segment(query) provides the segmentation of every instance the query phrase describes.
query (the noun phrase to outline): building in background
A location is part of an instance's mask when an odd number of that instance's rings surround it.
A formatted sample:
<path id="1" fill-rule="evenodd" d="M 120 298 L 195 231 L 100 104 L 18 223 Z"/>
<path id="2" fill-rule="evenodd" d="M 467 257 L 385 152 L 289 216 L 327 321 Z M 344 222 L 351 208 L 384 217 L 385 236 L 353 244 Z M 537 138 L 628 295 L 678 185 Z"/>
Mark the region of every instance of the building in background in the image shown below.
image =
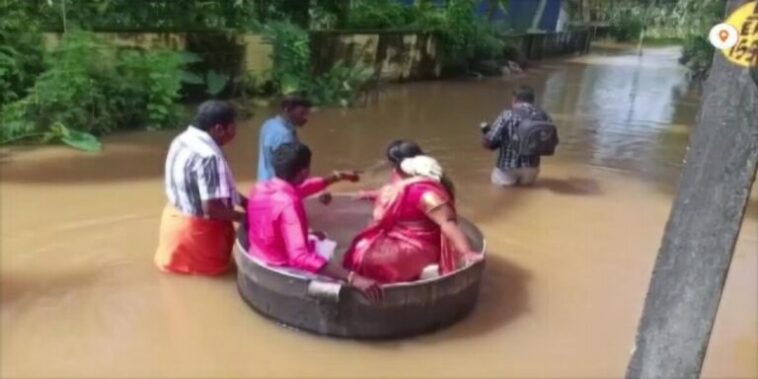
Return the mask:
<path id="1" fill-rule="evenodd" d="M 569 14 L 566 1 L 562 0 L 510 0 L 508 4 L 508 11 L 506 17 L 507 23 L 514 32 L 541 31 L 556 31 L 565 30 L 568 24 Z"/>
<path id="2" fill-rule="evenodd" d="M 493 0 L 478 0 L 476 7 L 477 16 L 487 19 L 494 24 L 516 33 L 521 33 L 529 31 L 562 31 L 567 29 L 571 20 L 575 20 L 574 15 L 580 16 L 581 6 L 587 1 L 577 0 L 511 0 L 507 1 Z M 418 0 L 397 0 L 405 5 L 413 6 Z M 430 3 L 440 7 L 445 5 L 445 0 L 431 0 Z"/>

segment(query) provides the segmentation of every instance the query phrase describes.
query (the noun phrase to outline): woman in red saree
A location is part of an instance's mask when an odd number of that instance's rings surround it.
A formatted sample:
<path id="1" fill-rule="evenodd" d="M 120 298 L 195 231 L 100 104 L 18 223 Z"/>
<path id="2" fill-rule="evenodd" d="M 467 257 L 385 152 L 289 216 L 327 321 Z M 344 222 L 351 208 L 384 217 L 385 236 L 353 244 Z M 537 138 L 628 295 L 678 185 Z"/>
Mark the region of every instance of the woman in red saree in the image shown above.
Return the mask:
<path id="1" fill-rule="evenodd" d="M 396 141 L 387 148 L 387 157 L 394 168 L 391 181 L 377 192 L 364 193 L 361 198 L 375 201 L 374 218 L 372 224 L 355 238 L 348 250 L 343 261 L 345 267 L 359 274 L 383 283 L 405 282 L 418 280 L 424 272 L 434 269 L 440 276 L 455 270 L 473 259 L 479 259 L 482 255 L 473 252 L 465 235 L 458 226 L 452 187 L 444 175 L 440 166 L 434 159 L 424 155 L 420 147 L 413 141 Z"/>

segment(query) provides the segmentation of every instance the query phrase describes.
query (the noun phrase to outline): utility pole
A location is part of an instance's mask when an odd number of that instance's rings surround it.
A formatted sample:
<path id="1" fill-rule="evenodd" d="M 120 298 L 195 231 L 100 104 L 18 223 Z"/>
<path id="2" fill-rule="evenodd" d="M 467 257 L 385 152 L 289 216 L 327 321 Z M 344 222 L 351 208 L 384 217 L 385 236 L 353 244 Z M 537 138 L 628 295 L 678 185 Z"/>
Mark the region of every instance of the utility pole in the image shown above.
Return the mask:
<path id="1" fill-rule="evenodd" d="M 716 52 L 714 62 L 704 88 L 697 124 L 692 135 L 678 190 L 658 254 L 636 338 L 635 349 L 626 374 L 627 378 L 697 378 L 700 374 L 718 307 L 758 164 L 758 84 L 751 79 L 751 70 L 731 63 L 720 53 Z M 732 11 L 749 0 L 730 0 L 726 9 Z"/>

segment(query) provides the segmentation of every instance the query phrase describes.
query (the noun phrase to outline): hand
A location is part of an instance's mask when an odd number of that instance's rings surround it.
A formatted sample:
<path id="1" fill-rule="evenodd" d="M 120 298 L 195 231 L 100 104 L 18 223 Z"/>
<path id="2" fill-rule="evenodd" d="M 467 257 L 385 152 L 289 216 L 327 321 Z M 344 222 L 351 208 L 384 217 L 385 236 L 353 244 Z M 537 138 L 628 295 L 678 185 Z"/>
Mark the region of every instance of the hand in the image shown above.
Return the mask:
<path id="1" fill-rule="evenodd" d="M 480 124 L 480 131 L 483 133 L 481 134 L 485 134 L 489 133 L 492 128 L 491 125 L 485 122 L 484 122 Z"/>
<path id="2" fill-rule="evenodd" d="M 354 200 L 359 201 L 372 201 L 374 200 L 374 196 L 373 191 L 358 191 L 358 192 L 354 194 L 351 196 Z"/>
<path id="3" fill-rule="evenodd" d="M 377 303 L 382 299 L 383 295 L 383 291 L 380 285 L 375 281 L 364 277 L 354 273 L 349 276 L 349 285 L 355 288 L 363 294 L 367 298 L 372 302 Z"/>
<path id="4" fill-rule="evenodd" d="M 328 192 L 324 192 L 318 196 L 318 201 L 322 203 L 324 205 L 329 205 L 332 201 L 333 198 L 332 197 L 331 193 Z"/>
<path id="5" fill-rule="evenodd" d="M 310 230 L 309 233 L 310 234 L 317 238 L 318 240 L 323 241 L 327 238 L 327 236 L 325 232 L 321 231 Z"/>
<path id="6" fill-rule="evenodd" d="M 360 181 L 360 173 L 357 171 L 353 170 L 351 171 L 335 171 L 334 175 L 338 179 L 336 180 L 345 181 L 349 181 L 354 183 Z"/>

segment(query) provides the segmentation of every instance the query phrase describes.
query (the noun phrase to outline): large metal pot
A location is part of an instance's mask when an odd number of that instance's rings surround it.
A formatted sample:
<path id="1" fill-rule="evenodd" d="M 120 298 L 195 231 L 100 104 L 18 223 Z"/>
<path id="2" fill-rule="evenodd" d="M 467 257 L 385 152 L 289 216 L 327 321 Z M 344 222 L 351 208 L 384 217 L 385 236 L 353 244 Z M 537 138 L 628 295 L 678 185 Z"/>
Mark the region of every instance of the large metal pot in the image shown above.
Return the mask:
<path id="1" fill-rule="evenodd" d="M 408 283 L 401 283 L 384 286 L 384 299 L 378 304 L 371 304 L 357 291 L 330 279 L 292 270 L 268 267 L 261 262 L 247 254 L 247 235 L 241 227 L 234 250 L 234 255 L 238 268 L 237 281 L 239 293 L 250 306 L 261 314 L 289 326 L 319 334 L 350 338 L 388 338 L 408 336 L 431 331 L 448 325 L 460 319 L 470 312 L 477 302 L 480 282 L 484 265 L 482 261 L 441 277 Z M 371 204 L 356 201 L 343 196 L 335 196 L 331 205 L 325 206 L 313 200 L 305 201 L 311 228 L 327 232 L 344 250 L 352 237 L 369 223 L 371 212 Z M 460 223 L 474 248 L 484 254 L 485 242 L 481 232 L 467 220 L 461 218 Z M 340 251 L 337 255 L 340 259 L 344 251 Z"/>

